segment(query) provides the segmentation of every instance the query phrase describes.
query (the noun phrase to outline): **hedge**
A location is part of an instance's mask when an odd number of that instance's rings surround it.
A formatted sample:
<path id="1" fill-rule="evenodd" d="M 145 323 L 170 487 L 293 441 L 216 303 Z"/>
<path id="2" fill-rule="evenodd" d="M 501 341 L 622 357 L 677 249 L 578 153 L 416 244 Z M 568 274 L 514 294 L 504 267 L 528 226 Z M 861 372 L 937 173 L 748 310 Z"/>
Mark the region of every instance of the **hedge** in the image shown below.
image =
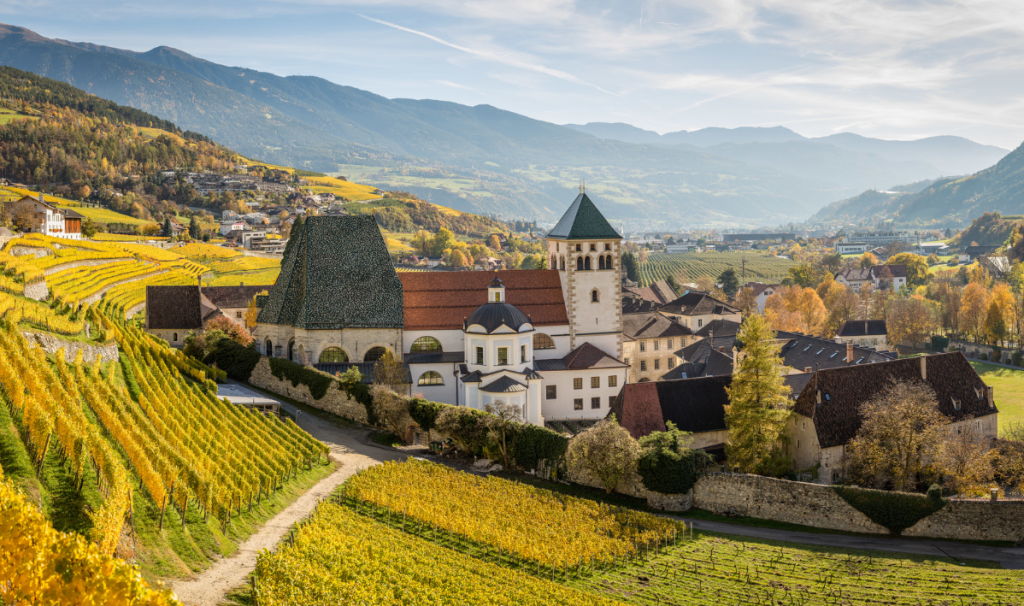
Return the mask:
<path id="1" fill-rule="evenodd" d="M 411 418 L 425 431 L 429 432 L 435 428 L 437 419 L 444 408 L 451 405 L 430 401 L 420 398 L 415 398 L 409 401 L 409 413 Z"/>
<path id="2" fill-rule="evenodd" d="M 941 490 L 937 493 L 933 490 L 929 490 L 929 496 L 925 495 L 869 489 L 836 486 L 832 487 L 842 499 L 874 522 L 888 529 L 891 534 L 898 536 L 905 530 L 911 527 L 919 521 L 935 513 L 944 507 L 946 503 L 941 497 Z"/>
<path id="3" fill-rule="evenodd" d="M 269 361 L 272 374 L 280 380 L 289 380 L 294 388 L 301 384 L 307 386 L 314 400 L 319 400 L 325 395 L 331 384 L 335 379 L 327 374 L 306 366 L 281 358 L 270 357 Z"/>
<path id="4" fill-rule="evenodd" d="M 546 460 L 551 464 L 556 465 L 563 459 L 568 448 L 569 440 L 566 436 L 540 426 L 532 425 L 525 425 L 518 433 L 513 445 L 513 457 L 518 465 L 525 469 L 537 469 L 540 460 Z"/>
<path id="5" fill-rule="evenodd" d="M 940 335 L 933 335 L 931 338 L 930 349 L 940 352 L 946 351 L 949 346 L 950 339 L 948 337 Z"/>
<path id="6" fill-rule="evenodd" d="M 696 452 L 686 447 L 688 433 L 678 430 L 673 422 L 667 422 L 667 431 L 653 432 L 638 440 L 643 452 L 638 462 L 638 471 L 645 487 L 649 490 L 665 494 L 682 494 L 688 492 L 697 481 Z"/>
<path id="7" fill-rule="evenodd" d="M 203 362 L 210 367 L 214 364 L 220 369 L 224 371 L 233 379 L 247 383 L 253 370 L 258 363 L 261 356 L 255 349 L 244 346 L 228 338 L 223 338 L 218 341 L 211 352 L 203 358 Z"/>

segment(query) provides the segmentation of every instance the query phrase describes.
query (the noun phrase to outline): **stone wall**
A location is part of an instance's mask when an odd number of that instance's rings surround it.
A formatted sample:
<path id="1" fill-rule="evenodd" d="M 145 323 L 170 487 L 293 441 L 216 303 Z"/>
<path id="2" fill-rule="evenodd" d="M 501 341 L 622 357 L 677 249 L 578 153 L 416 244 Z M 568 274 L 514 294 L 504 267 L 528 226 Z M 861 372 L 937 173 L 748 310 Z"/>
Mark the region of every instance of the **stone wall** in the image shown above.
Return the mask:
<path id="1" fill-rule="evenodd" d="M 8 252 L 14 256 L 31 256 L 37 258 L 39 258 L 53 254 L 49 249 L 43 248 L 20 246 L 12 246 Z"/>
<path id="2" fill-rule="evenodd" d="M 49 295 L 47 284 L 45 280 L 40 280 L 40 281 L 24 285 L 24 296 L 27 298 L 42 301 L 47 299 Z"/>
<path id="3" fill-rule="evenodd" d="M 954 347 L 964 353 L 965 356 L 971 359 L 977 359 L 983 352 L 988 360 L 1009 364 L 1012 362 L 1012 355 L 1015 348 L 1001 348 L 1001 360 L 992 360 L 994 351 L 994 347 L 990 345 L 969 342 L 955 339 L 951 339 L 949 343 L 950 347 Z"/>
<path id="4" fill-rule="evenodd" d="M 83 360 L 87 363 L 106 363 L 119 360 L 119 353 L 116 342 L 105 345 L 98 345 L 61 339 L 49 333 L 39 333 L 26 331 L 22 333 L 29 342 L 35 344 L 51 354 L 55 354 L 59 349 L 63 348 L 66 362 L 73 363 L 79 351 L 83 351 Z"/>
<path id="5" fill-rule="evenodd" d="M 360 403 L 352 399 L 342 390 L 338 386 L 337 382 L 332 383 L 323 397 L 318 400 L 313 398 L 308 387 L 300 383 L 295 387 L 288 379 L 280 380 L 272 374 L 268 358 L 262 356 L 250 376 L 249 383 L 253 385 L 290 398 L 317 409 L 321 410 L 363 423 L 367 423 L 368 419 L 365 407 Z"/>
<path id="6" fill-rule="evenodd" d="M 974 540 L 1013 541 L 1024 544 L 1024 501 L 957 500 L 949 502 L 944 508 L 904 531 L 903 536 L 940 538 L 964 540 Z"/>
<path id="7" fill-rule="evenodd" d="M 47 268 L 43 273 L 47 276 L 69 269 L 86 266 L 92 266 L 108 264 L 114 261 L 122 261 L 126 259 L 123 257 L 113 257 L 106 259 L 96 259 L 77 261 L 73 261 Z"/>
<path id="8" fill-rule="evenodd" d="M 887 530 L 869 519 L 844 501 L 833 489 L 821 485 L 748 475 L 715 473 L 700 477 L 694 489 L 693 506 L 719 514 L 737 515 L 851 532 L 887 534 Z"/>

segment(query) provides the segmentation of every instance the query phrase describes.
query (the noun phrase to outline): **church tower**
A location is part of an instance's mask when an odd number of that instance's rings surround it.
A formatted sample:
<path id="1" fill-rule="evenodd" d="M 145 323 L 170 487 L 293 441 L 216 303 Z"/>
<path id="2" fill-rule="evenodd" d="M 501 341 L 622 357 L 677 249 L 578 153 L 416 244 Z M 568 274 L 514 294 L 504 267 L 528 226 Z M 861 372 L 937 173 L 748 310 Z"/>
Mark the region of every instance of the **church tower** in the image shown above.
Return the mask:
<path id="1" fill-rule="evenodd" d="M 557 224 L 547 235 L 548 259 L 549 267 L 559 271 L 570 327 L 570 349 L 574 349 L 583 343 L 588 342 L 618 359 L 622 357 L 621 274 L 621 238 L 582 190 Z"/>

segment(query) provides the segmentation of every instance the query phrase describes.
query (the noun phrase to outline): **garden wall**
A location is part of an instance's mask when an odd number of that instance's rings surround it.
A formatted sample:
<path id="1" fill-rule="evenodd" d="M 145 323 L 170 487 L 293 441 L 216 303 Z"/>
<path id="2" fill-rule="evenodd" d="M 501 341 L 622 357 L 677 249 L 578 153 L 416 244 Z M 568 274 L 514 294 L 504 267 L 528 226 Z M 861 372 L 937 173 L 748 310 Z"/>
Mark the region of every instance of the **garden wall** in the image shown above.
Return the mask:
<path id="1" fill-rule="evenodd" d="M 54 354 L 63 347 L 66 362 L 73 363 L 79 351 L 83 351 L 83 361 L 87 363 L 119 361 L 119 353 L 116 342 L 105 345 L 97 345 L 61 339 L 49 333 L 26 332 L 22 333 L 30 343 L 34 343 L 48 353 Z"/>
<path id="2" fill-rule="evenodd" d="M 748 475 L 718 473 L 707 475 L 699 479 L 693 491 L 693 506 L 720 514 L 737 515 L 844 531 L 874 534 L 889 534 L 885 528 L 873 522 L 850 505 L 828 486 Z M 903 536 L 949 539 L 1010 541 L 1024 542 L 1024 501 L 951 500 L 939 511 L 925 518 L 903 532 Z"/>
<path id="3" fill-rule="evenodd" d="M 1010 364 L 1012 361 L 1012 355 L 1015 348 L 1001 348 L 1001 360 L 992 360 L 992 355 L 994 351 L 994 347 L 990 345 L 969 342 L 955 339 L 950 339 L 950 346 L 956 348 L 962 352 L 970 359 L 977 359 L 983 352 L 988 360 Z"/>
<path id="4" fill-rule="evenodd" d="M 249 379 L 250 384 L 290 398 L 317 409 L 321 410 L 363 423 L 367 423 L 368 419 L 365 407 L 360 403 L 350 398 L 345 391 L 341 390 L 336 382 L 332 382 L 323 397 L 318 400 L 313 398 L 308 387 L 300 383 L 294 387 L 288 379 L 283 380 L 279 379 L 272 374 L 268 358 L 262 357 L 255 367 Z"/>

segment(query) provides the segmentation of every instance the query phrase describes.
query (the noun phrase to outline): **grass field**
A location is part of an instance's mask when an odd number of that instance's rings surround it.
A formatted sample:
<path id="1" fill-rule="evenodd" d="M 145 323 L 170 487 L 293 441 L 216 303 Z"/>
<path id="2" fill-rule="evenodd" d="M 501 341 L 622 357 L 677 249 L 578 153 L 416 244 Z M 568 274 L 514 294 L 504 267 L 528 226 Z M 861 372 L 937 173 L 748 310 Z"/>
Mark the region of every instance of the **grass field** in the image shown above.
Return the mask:
<path id="1" fill-rule="evenodd" d="M 674 277 L 681 283 L 692 281 L 706 274 L 716 278 L 725 270 L 731 268 L 735 270 L 739 279 L 743 282 L 743 262 L 746 261 L 745 270 L 747 281 L 778 282 L 786 276 L 789 268 L 797 265 L 794 261 L 773 256 L 760 252 L 706 252 L 702 253 L 656 253 L 650 254 L 647 262 L 640 265 L 640 286 L 646 286 L 656 281 Z"/>
<path id="2" fill-rule="evenodd" d="M 24 114 L 8 108 L 0 108 L 0 125 L 5 125 L 13 121 L 21 119 L 30 119 L 28 120 L 38 119 L 38 117 Z"/>
<path id="3" fill-rule="evenodd" d="M 209 286 L 235 286 L 243 284 L 252 286 L 259 285 L 272 285 L 276 280 L 280 272 L 280 267 L 276 268 L 249 272 L 237 272 L 218 275 L 210 280 L 204 280 L 203 284 Z"/>
<path id="4" fill-rule="evenodd" d="M 1003 431 L 1011 422 L 1024 423 L 1024 370 L 1016 370 L 1002 367 L 982 362 L 971 361 L 971 364 L 986 383 L 994 388 L 994 400 L 999 412 L 999 428 Z"/>

